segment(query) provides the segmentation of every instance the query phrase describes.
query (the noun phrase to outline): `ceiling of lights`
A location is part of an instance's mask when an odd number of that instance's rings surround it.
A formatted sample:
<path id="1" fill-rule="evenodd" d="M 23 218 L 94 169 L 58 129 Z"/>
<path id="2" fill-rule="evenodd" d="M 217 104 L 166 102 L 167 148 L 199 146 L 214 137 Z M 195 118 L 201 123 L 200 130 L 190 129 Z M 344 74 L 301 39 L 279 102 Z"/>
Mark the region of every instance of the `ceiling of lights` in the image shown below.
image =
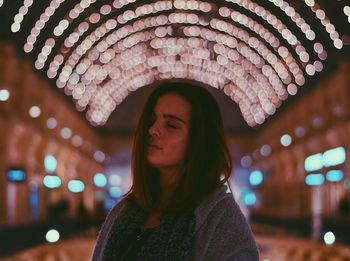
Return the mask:
<path id="1" fill-rule="evenodd" d="M 50 1 L 28 0 L 22 1 L 0 0 L 1 39 L 14 41 L 23 55 L 31 58 L 36 69 L 73 101 L 77 110 L 83 112 L 92 125 L 112 130 L 116 127 L 115 122 L 123 116 L 118 110 L 132 112 L 133 104 L 142 101 L 142 96 L 133 98 L 133 92 L 144 86 L 151 85 L 158 81 L 178 78 L 200 82 L 205 85 L 219 89 L 221 93 L 238 105 L 230 111 L 233 119 L 240 119 L 240 126 L 257 128 L 289 102 L 292 96 L 297 97 L 325 73 L 335 67 L 340 58 L 350 56 L 350 3 L 346 1 L 316 1 L 312 0 L 298 1 L 268 0 L 262 1 L 240 0 L 212 1 L 146 1 L 124 0 L 107 1 L 85 0 L 54 0 Z M 242 116 L 237 117 L 238 107 Z M 238 125 L 229 128 L 237 129 Z"/>

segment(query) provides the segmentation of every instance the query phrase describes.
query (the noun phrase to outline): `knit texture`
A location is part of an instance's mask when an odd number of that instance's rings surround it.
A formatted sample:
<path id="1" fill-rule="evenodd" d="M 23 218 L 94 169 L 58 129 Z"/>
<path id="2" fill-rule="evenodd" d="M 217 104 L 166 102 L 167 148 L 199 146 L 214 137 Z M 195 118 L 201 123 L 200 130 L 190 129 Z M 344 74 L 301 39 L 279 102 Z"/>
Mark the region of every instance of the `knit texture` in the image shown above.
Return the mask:
<path id="1" fill-rule="evenodd" d="M 176 260 L 180 261 L 186 259 L 190 254 L 193 245 L 195 220 L 193 215 L 183 215 L 178 217 L 168 216 L 170 215 L 164 217 L 161 224 L 150 232 L 150 233 L 139 249 L 139 253 L 133 253 L 132 255 L 137 257 L 133 260 Z M 124 254 L 130 255 L 130 251 L 133 251 L 133 244 L 141 242 L 135 242 L 137 239 L 137 235 L 140 234 L 140 228 L 147 218 L 147 213 L 138 207 L 127 206 L 126 210 L 122 212 L 120 218 L 121 222 L 112 227 L 112 232 L 107 240 L 106 247 L 103 254 L 103 260 L 127 260 Z"/>
<path id="2" fill-rule="evenodd" d="M 228 260 L 237 261 L 258 261 L 259 257 L 256 245 L 250 229 L 243 215 L 233 197 L 231 193 L 226 193 L 227 187 L 224 186 L 207 196 L 194 211 L 194 239 L 189 246 L 189 250 L 186 249 L 187 244 L 184 244 L 182 249 L 171 246 L 169 249 L 173 248 L 185 253 L 174 254 L 176 258 L 181 256 L 182 260 L 193 260 L 198 261 L 206 260 L 224 261 Z M 104 260 L 104 254 L 108 247 L 109 241 L 115 232 L 115 228 L 126 220 L 123 213 L 128 212 L 125 204 L 121 202 L 114 207 L 108 215 L 102 227 L 96 242 L 92 259 L 94 261 Z M 156 251 L 157 245 L 149 246 L 154 249 L 148 251 Z M 166 259 L 151 259 L 154 260 L 168 260 Z"/>

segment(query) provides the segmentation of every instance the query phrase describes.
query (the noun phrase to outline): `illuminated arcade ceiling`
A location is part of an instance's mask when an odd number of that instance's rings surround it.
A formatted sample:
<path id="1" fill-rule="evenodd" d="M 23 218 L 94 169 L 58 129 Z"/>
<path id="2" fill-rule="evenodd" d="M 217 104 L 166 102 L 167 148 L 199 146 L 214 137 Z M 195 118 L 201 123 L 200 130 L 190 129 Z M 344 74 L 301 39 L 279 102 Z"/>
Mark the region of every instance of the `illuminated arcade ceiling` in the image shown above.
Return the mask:
<path id="1" fill-rule="evenodd" d="M 210 2 L 177 0 L 170 1 L 106 0 L 54 0 L 50 1 L 28 0 L 23 1 L 0 0 L 0 9 L 11 21 L 3 24 L 10 28 L 12 36 L 22 39 L 21 47 L 28 56 L 33 58 L 36 69 L 43 72 L 67 95 L 71 96 L 78 111 L 86 111 L 86 116 L 92 125 L 104 125 L 113 111 L 131 92 L 159 80 L 177 78 L 194 80 L 219 89 L 237 103 L 247 124 L 252 127 L 261 124 L 280 107 L 290 95 L 295 95 L 306 82 L 321 73 L 331 56 L 338 57 L 349 53 L 350 3 L 346 1 L 316 1 L 312 0 L 298 1 L 268 0 L 261 1 L 241 0 L 211 1 Z"/>

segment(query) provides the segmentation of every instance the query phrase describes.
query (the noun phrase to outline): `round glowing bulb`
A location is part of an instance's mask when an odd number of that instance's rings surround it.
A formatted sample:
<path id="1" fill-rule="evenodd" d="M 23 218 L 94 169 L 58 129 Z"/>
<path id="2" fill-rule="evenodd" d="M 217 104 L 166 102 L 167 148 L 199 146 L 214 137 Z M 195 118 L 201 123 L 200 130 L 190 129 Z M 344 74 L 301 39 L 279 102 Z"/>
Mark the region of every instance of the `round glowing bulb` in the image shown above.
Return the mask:
<path id="1" fill-rule="evenodd" d="M 270 145 L 264 144 L 266 145 L 263 145 L 260 149 L 260 151 L 261 155 L 265 156 L 269 156 L 271 153 L 272 149 Z"/>
<path id="2" fill-rule="evenodd" d="M 315 1 L 313 0 L 306 0 L 305 2 L 308 6 L 313 7 L 315 5 Z"/>
<path id="3" fill-rule="evenodd" d="M 73 193 L 80 193 L 84 191 L 85 189 L 85 183 L 84 185 L 83 181 L 79 180 L 70 180 L 67 185 L 68 186 L 68 190 Z"/>
<path id="4" fill-rule="evenodd" d="M 60 235 L 58 231 L 54 229 L 50 229 L 46 234 L 46 240 L 50 243 L 54 243 L 58 241 L 60 237 Z"/>
<path id="5" fill-rule="evenodd" d="M 32 106 L 29 110 L 29 114 L 32 118 L 36 118 L 40 116 L 41 112 L 41 111 L 40 107 L 36 106 Z"/>
<path id="6" fill-rule="evenodd" d="M 297 126 L 299 127 L 296 127 L 294 132 L 297 137 L 299 137 L 299 138 L 304 136 L 305 134 L 305 128 L 301 126 Z"/>
<path id="7" fill-rule="evenodd" d="M 45 170 L 49 173 L 52 173 L 56 171 L 58 163 L 57 164 L 57 159 L 52 155 L 46 155 L 44 161 Z"/>
<path id="8" fill-rule="evenodd" d="M 338 38 L 334 40 L 334 46 L 338 49 L 342 49 L 343 47 L 343 43 L 341 39 Z"/>
<path id="9" fill-rule="evenodd" d="M 18 32 L 20 28 L 20 24 L 15 22 L 15 23 L 12 24 L 11 29 L 12 32 Z"/>
<path id="10" fill-rule="evenodd" d="M 43 183 L 46 188 L 53 189 L 58 188 L 62 185 L 62 181 L 61 180 L 58 176 L 54 175 L 46 175 L 43 180 Z"/>
<path id="11" fill-rule="evenodd" d="M 72 136 L 72 132 L 70 128 L 66 127 L 62 128 L 60 133 L 62 138 L 64 139 L 68 139 Z"/>
<path id="12" fill-rule="evenodd" d="M 3 90 L 0 90 L 0 101 L 7 101 L 9 99 L 10 95 L 9 91 L 5 89 L 1 89 Z"/>
<path id="13" fill-rule="evenodd" d="M 263 181 L 264 177 L 263 179 L 263 173 L 259 170 L 254 170 L 254 171 L 250 173 L 249 180 L 249 181 L 252 186 L 256 186 L 260 185 Z"/>
<path id="14" fill-rule="evenodd" d="M 55 118 L 51 117 L 48 119 L 47 118 L 46 124 L 49 129 L 53 129 L 56 128 L 57 124 L 57 120 Z"/>
<path id="15" fill-rule="evenodd" d="M 325 244 L 330 245 L 332 245 L 335 241 L 335 236 L 333 232 L 330 231 L 326 233 L 325 232 L 324 239 Z"/>
<path id="16" fill-rule="evenodd" d="M 344 14 L 347 14 L 345 15 L 350 16 L 350 6 L 345 6 L 343 10 L 344 12 Z"/>
<path id="17" fill-rule="evenodd" d="M 296 85 L 294 84 L 289 84 L 287 88 L 287 90 L 290 95 L 294 95 L 296 94 L 298 90 Z"/>
<path id="18" fill-rule="evenodd" d="M 111 176 L 110 174 L 108 181 L 111 186 L 120 186 L 122 183 L 122 179 L 120 175 L 116 174 L 112 174 Z"/>
<path id="19" fill-rule="evenodd" d="M 244 167 L 250 167 L 252 165 L 253 161 L 251 157 L 252 156 L 247 155 L 243 157 L 242 157 L 241 161 L 241 165 Z"/>
<path id="20" fill-rule="evenodd" d="M 111 197 L 116 198 L 118 198 L 122 196 L 123 194 L 123 192 L 121 188 L 119 187 L 110 187 L 109 189 L 109 193 Z"/>
<path id="21" fill-rule="evenodd" d="M 287 147 L 292 143 L 292 139 L 290 135 L 286 134 L 282 136 L 280 140 L 281 144 L 285 147 Z"/>
<path id="22" fill-rule="evenodd" d="M 105 159 L 105 155 L 101 150 L 100 152 L 99 150 L 95 152 L 94 155 L 94 159 L 98 162 L 103 162 Z"/>
<path id="23" fill-rule="evenodd" d="M 94 184 L 98 187 L 105 187 L 107 184 L 107 179 L 105 175 L 101 173 L 97 173 L 96 175 L 95 173 L 94 180 Z"/>
<path id="24" fill-rule="evenodd" d="M 77 147 L 81 146 L 83 142 L 82 138 L 78 135 L 74 135 L 72 139 L 72 142 L 73 146 Z"/>

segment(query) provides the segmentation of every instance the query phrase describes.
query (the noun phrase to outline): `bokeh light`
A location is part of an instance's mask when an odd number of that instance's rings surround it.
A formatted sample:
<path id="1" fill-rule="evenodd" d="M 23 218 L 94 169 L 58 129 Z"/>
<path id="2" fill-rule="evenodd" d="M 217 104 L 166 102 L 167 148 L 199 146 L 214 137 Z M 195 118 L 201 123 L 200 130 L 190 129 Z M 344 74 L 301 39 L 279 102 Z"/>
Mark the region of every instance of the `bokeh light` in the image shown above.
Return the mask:
<path id="1" fill-rule="evenodd" d="M 61 186 L 62 182 L 60 178 L 60 177 L 53 175 L 46 175 L 43 180 L 43 182 L 44 186 L 50 189 L 60 188 L 59 187 Z"/>
<path id="2" fill-rule="evenodd" d="M 105 187 L 107 184 L 107 179 L 105 175 L 101 173 L 96 173 L 94 177 L 94 184 L 98 187 Z"/>
<path id="3" fill-rule="evenodd" d="M 0 101 L 7 101 L 10 97 L 10 92 L 6 89 L 1 89 L 0 92 Z"/>
<path id="4" fill-rule="evenodd" d="M 251 172 L 249 177 L 249 181 L 251 185 L 255 186 L 260 185 L 263 181 L 263 174 L 260 170 L 256 170 L 252 172 Z"/>
<path id="5" fill-rule="evenodd" d="M 46 238 L 47 242 L 52 243 L 54 243 L 58 241 L 60 237 L 60 236 L 59 232 L 55 229 L 50 229 L 46 234 Z"/>
<path id="6" fill-rule="evenodd" d="M 280 143 L 285 147 L 287 147 L 291 145 L 292 141 L 292 137 L 290 135 L 286 134 L 284 134 L 280 139 Z"/>
<path id="7" fill-rule="evenodd" d="M 324 234 L 324 239 L 323 237 L 325 244 L 330 245 L 334 244 L 335 240 L 335 236 L 333 232 L 329 231 Z"/>
<path id="8" fill-rule="evenodd" d="M 71 192 L 75 193 L 79 193 L 84 191 L 85 187 L 84 183 L 80 180 L 70 180 L 68 183 L 68 190 Z"/>
<path id="9" fill-rule="evenodd" d="M 56 171 L 58 163 L 56 158 L 52 155 L 46 155 L 44 159 L 44 166 L 47 173 L 52 173 Z"/>

